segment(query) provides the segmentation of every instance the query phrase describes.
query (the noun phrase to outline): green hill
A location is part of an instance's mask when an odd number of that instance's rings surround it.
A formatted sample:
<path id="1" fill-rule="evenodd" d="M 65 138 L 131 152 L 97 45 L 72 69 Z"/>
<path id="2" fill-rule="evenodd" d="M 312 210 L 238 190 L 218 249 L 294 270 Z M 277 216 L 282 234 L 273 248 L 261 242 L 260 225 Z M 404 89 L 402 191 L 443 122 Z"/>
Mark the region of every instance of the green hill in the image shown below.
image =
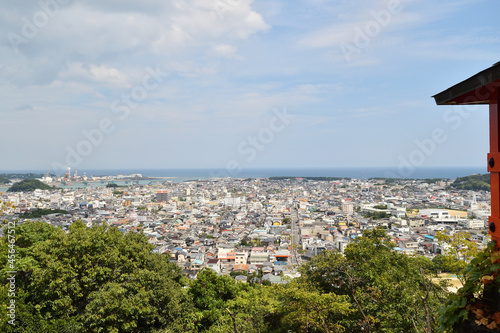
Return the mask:
<path id="1" fill-rule="evenodd" d="M 68 214 L 68 211 L 59 209 L 36 209 L 24 213 L 19 217 L 26 218 L 38 218 L 43 216 L 57 213 L 64 214 Z"/>
<path id="2" fill-rule="evenodd" d="M 6 184 L 10 183 L 10 179 L 4 176 L 1 176 L 0 174 L 0 184 Z"/>
<path id="3" fill-rule="evenodd" d="M 10 179 L 35 179 L 40 178 L 44 176 L 43 174 L 31 173 L 2 173 L 1 175 L 0 173 L 0 177 L 4 177 Z"/>
<path id="4" fill-rule="evenodd" d="M 8 192 L 31 192 L 37 189 L 46 190 L 50 190 L 54 188 L 38 180 L 34 179 L 26 179 L 19 182 L 13 184 L 7 191 Z"/>
<path id="5" fill-rule="evenodd" d="M 477 174 L 476 175 L 472 175 L 464 177 L 459 177 L 450 185 L 450 189 L 465 190 L 470 190 L 479 191 L 483 190 L 486 191 L 490 191 L 490 174 Z"/>

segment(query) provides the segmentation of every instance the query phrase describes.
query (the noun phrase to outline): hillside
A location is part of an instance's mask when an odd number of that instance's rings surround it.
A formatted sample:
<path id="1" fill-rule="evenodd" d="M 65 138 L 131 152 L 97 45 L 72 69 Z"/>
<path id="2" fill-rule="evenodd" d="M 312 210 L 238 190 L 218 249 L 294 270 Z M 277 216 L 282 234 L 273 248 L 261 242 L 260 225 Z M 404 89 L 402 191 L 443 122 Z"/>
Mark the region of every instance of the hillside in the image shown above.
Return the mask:
<path id="1" fill-rule="evenodd" d="M 1 176 L 0 174 L 0 184 L 6 184 L 10 183 L 10 179 L 4 176 Z"/>
<path id="2" fill-rule="evenodd" d="M 24 213 L 19 217 L 26 218 L 38 218 L 47 215 L 59 213 L 62 214 L 68 214 L 68 211 L 60 209 L 36 209 Z"/>
<path id="3" fill-rule="evenodd" d="M 35 179 L 43 177 L 43 174 L 33 173 L 2 173 L 1 175 L 0 173 L 0 177 L 4 177 L 10 179 Z"/>
<path id="4" fill-rule="evenodd" d="M 490 191 L 490 174 L 475 174 L 477 175 L 472 175 L 464 177 L 459 177 L 450 185 L 450 189 L 463 190 L 470 190 L 479 191 L 483 190 L 486 191 Z"/>
<path id="5" fill-rule="evenodd" d="M 31 192 L 37 189 L 46 190 L 50 190 L 54 188 L 38 180 L 34 179 L 26 179 L 19 182 L 13 184 L 7 191 L 8 192 Z"/>

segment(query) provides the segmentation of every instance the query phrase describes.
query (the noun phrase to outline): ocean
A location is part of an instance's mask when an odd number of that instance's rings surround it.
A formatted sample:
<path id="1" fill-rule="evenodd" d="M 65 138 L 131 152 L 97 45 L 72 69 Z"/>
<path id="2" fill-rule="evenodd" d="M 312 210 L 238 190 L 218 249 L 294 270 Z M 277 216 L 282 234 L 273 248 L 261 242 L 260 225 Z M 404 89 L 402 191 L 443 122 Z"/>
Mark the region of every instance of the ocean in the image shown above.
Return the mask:
<path id="1" fill-rule="evenodd" d="M 172 181 L 182 181 L 194 179 L 202 179 L 227 177 L 236 178 L 266 178 L 275 176 L 314 177 L 346 177 L 358 179 L 366 179 L 375 177 L 396 178 L 424 179 L 429 178 L 444 178 L 453 179 L 474 174 L 483 174 L 488 172 L 486 166 L 480 167 L 409 167 L 403 168 L 389 167 L 385 168 L 381 167 L 373 167 L 363 168 L 359 167 L 347 168 L 263 168 L 241 169 L 237 170 L 231 169 L 208 169 L 210 168 L 189 169 L 78 169 L 78 175 L 94 176 L 140 174 L 147 177 L 171 178 Z M 9 170 L 7 171 L 0 171 L 0 173 L 46 173 L 48 170 Z"/>
<path id="2" fill-rule="evenodd" d="M 84 172 L 87 176 L 105 176 L 139 174 L 145 177 L 162 178 L 154 182 L 146 181 L 140 181 L 141 184 L 148 184 L 162 182 L 166 180 L 177 182 L 181 182 L 191 180 L 201 180 L 213 178 L 263 178 L 284 176 L 303 177 L 344 177 L 358 179 L 365 179 L 377 177 L 392 178 L 427 179 L 428 178 L 444 178 L 453 179 L 474 174 L 482 174 L 487 173 L 487 167 L 422 167 L 410 169 L 404 169 L 391 167 L 385 168 L 380 167 L 364 168 L 354 167 L 356 168 L 260 168 L 235 170 L 225 169 L 133 169 L 79 169 L 78 174 L 83 176 Z M 34 173 L 43 174 L 47 172 L 42 170 L 7 170 L 0 173 Z M 63 188 L 71 188 L 88 187 L 80 183 L 75 184 L 59 186 Z M 89 187 L 104 186 L 104 184 L 96 183 L 89 183 Z M 9 187 L 0 187 L 0 192 L 5 192 Z M 116 182 L 118 186 L 127 184 L 124 182 Z"/>

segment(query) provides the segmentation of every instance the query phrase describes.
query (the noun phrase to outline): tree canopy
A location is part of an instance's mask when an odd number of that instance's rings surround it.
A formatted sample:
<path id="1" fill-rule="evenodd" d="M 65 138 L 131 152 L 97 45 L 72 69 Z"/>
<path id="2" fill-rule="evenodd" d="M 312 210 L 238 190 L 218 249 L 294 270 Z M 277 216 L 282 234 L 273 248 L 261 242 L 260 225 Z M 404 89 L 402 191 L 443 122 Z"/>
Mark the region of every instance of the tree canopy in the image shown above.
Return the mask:
<path id="1" fill-rule="evenodd" d="M 208 268 L 200 272 L 195 280 L 188 282 L 177 265 L 170 263 L 169 256 L 152 253 L 153 247 L 144 235 L 137 233 L 122 233 L 116 228 L 105 225 L 89 228 L 79 221 L 71 225 L 68 232 L 39 221 L 29 221 L 15 227 L 16 285 L 16 326 L 10 326 L 6 320 L 9 284 L 6 279 L 9 275 L 9 243 L 7 237 L 0 238 L 0 259 L 2 264 L 0 292 L 1 312 L 0 332 L 172 332 L 211 333 L 244 332 L 248 333 L 323 332 L 425 332 L 436 330 L 436 311 L 448 294 L 442 286 L 432 282 L 434 264 L 426 258 L 399 253 L 384 230 L 378 229 L 365 231 L 362 237 L 358 237 L 346 248 L 343 256 L 335 252 L 325 251 L 301 267 L 302 277 L 286 280 L 284 284 L 262 285 L 258 275 L 246 283 L 237 282 L 229 276 L 219 275 Z"/>
<path id="2" fill-rule="evenodd" d="M 137 233 L 122 234 L 118 229 L 104 226 L 87 229 L 82 222 L 74 222 L 67 234 L 59 228 L 38 221 L 24 223 L 16 228 L 16 246 L 17 252 L 16 273 L 16 326 L 9 325 L 4 317 L 0 324 L 0 332 L 152 332 L 174 326 L 183 311 L 185 296 L 181 288 L 187 283 L 179 268 L 162 255 L 150 253 L 153 247 L 145 236 Z M 7 265 L 8 243 L 5 237 L 0 242 L 0 259 L 4 268 L 0 273 L 1 280 L 5 282 L 10 270 Z M 3 283 L 0 295 L 3 308 L 0 316 L 5 317 L 7 300 L 7 285 Z"/>
<path id="3" fill-rule="evenodd" d="M 490 191 L 490 174 L 475 174 L 477 175 L 472 175 L 464 177 L 458 177 L 450 186 L 451 189 L 469 190 L 480 191 L 480 190 L 485 191 Z"/>
<path id="4" fill-rule="evenodd" d="M 364 232 L 363 237 L 358 237 L 347 247 L 343 256 L 333 252 L 325 252 L 315 257 L 302 267 L 303 276 L 306 281 L 326 293 L 333 293 L 348 296 L 352 305 L 357 311 L 349 318 L 348 325 L 350 331 L 364 330 L 370 332 L 422 332 L 429 328 L 436 329 L 436 321 L 435 314 L 441 303 L 440 298 L 444 298 L 447 294 L 443 287 L 432 282 L 430 278 L 434 273 L 430 270 L 432 263 L 427 258 L 410 256 L 394 251 L 394 245 L 383 229 L 375 229 Z"/>

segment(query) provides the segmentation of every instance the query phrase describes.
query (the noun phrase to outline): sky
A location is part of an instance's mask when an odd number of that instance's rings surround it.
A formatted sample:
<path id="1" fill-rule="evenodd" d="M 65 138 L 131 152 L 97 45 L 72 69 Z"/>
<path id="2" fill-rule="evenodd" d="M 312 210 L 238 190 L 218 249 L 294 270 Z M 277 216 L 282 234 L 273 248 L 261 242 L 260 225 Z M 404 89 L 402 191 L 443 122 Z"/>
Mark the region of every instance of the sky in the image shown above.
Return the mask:
<path id="1" fill-rule="evenodd" d="M 236 168 L 421 167 L 464 167 L 485 165 L 488 151 L 488 106 L 436 106 L 432 96 L 500 61 L 500 2 L 493 0 L 382 0 L 97 0 L 41 0 L 37 1 L 4 1 L 0 6 L 0 157 L 0 170 L 127 169 L 150 168 Z"/>

